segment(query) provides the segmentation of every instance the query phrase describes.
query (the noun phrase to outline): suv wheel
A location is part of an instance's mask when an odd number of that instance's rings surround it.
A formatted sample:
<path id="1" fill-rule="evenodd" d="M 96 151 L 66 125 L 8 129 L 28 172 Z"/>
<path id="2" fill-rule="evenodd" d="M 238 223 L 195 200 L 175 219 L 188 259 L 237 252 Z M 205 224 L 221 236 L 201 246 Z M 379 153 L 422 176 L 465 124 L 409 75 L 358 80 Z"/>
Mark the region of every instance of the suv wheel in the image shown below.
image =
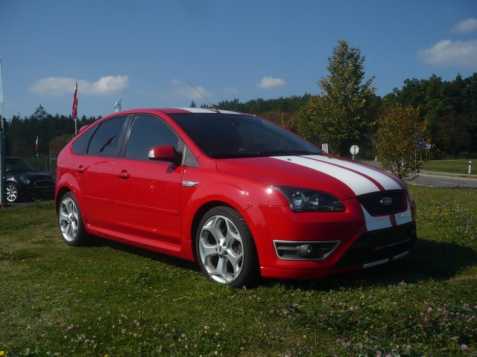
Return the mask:
<path id="1" fill-rule="evenodd" d="M 62 196 L 58 209 L 58 222 L 61 234 L 63 239 L 67 244 L 77 246 L 86 243 L 88 237 L 84 229 L 81 213 L 75 197 L 71 191 Z"/>
<path id="2" fill-rule="evenodd" d="M 18 201 L 19 199 L 19 191 L 17 185 L 14 183 L 8 183 L 5 188 L 5 197 L 7 202 L 10 203 L 14 203 Z"/>
<path id="3" fill-rule="evenodd" d="M 212 280 L 216 282 L 234 287 L 251 286 L 255 285 L 258 281 L 258 261 L 252 236 L 243 218 L 234 210 L 228 207 L 222 206 L 213 208 L 207 212 L 201 220 L 198 227 L 195 238 L 196 256 L 202 271 Z"/>

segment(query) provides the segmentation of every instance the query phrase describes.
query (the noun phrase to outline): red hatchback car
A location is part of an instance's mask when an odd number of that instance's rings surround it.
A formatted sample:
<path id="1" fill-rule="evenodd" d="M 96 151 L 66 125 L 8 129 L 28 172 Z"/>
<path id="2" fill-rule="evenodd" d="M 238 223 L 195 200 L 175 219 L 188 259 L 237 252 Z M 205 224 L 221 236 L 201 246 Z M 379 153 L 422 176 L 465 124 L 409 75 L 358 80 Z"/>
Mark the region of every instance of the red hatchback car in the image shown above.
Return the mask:
<path id="1" fill-rule="evenodd" d="M 318 148 L 295 135 L 257 116 L 219 110 L 189 108 L 185 109 L 139 109 L 112 114 L 83 129 L 60 153 L 57 166 L 56 197 L 59 227 L 63 238 L 70 246 L 85 243 L 90 234 L 197 262 L 205 274 L 214 281 L 236 287 L 256 283 L 259 277 L 292 279 L 322 277 L 333 273 L 365 268 L 393 261 L 408 254 L 417 238 L 412 198 L 400 180 L 381 170 L 323 154 Z"/>

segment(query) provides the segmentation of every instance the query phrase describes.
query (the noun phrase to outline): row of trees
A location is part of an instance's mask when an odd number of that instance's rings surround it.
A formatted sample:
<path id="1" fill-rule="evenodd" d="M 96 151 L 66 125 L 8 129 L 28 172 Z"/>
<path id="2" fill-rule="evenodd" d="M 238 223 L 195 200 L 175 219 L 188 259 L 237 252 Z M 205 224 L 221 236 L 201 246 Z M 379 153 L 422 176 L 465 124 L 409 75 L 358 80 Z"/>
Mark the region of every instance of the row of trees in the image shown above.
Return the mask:
<path id="1" fill-rule="evenodd" d="M 402 87 L 383 97 L 376 95 L 372 77 L 367 78 L 364 68 L 364 59 L 359 49 L 350 47 L 345 41 L 340 41 L 329 59 L 328 75 L 319 81 L 320 95 L 294 96 L 267 100 L 259 99 L 242 102 L 237 99 L 220 102 L 215 106 L 224 109 L 258 114 L 294 131 L 316 144 L 328 143 L 332 152 L 349 156 L 349 148 L 353 143 L 361 146 L 361 157 L 373 158 L 377 155 L 387 166 L 398 172 L 416 168 L 417 150 L 432 147 L 434 157 L 464 155 L 477 152 L 477 73 L 465 79 L 458 75 L 454 80 L 446 81 L 436 76 L 421 80 L 413 79 L 405 80 Z M 35 154 L 35 138 L 39 137 L 38 154 L 56 153 L 72 134 L 74 124 L 70 117 L 48 114 L 41 105 L 29 118 L 12 117 L 8 125 L 8 150 L 11 155 L 27 157 Z M 82 117 L 79 125 L 94 121 L 94 117 Z"/>

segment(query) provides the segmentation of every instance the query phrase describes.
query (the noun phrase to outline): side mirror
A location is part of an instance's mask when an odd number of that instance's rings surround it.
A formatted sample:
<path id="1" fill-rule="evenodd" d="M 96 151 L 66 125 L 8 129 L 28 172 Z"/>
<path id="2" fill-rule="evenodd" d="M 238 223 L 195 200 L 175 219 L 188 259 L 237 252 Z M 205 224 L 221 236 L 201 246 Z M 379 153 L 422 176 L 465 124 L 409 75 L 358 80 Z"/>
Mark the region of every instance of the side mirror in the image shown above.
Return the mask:
<path id="1" fill-rule="evenodd" d="M 180 156 L 179 154 L 172 145 L 163 145 L 159 146 L 156 146 L 150 149 L 148 154 L 148 158 L 151 160 L 156 160 L 172 162 L 172 163 L 179 164 L 180 162 Z"/>

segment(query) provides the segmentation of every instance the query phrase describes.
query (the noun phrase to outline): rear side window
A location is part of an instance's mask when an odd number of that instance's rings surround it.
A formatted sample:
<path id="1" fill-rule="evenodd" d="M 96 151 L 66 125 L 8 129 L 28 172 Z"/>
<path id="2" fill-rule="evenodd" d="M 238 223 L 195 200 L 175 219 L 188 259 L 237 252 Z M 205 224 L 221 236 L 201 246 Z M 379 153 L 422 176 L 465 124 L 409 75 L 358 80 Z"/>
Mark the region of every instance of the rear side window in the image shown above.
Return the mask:
<path id="1" fill-rule="evenodd" d="M 152 147 L 162 145 L 170 145 L 175 146 L 176 150 L 181 151 L 181 143 L 173 131 L 159 118 L 146 115 L 138 115 L 135 120 L 128 141 L 126 149 L 126 157 L 130 159 L 141 160 L 147 160 L 149 151 Z"/>
<path id="2" fill-rule="evenodd" d="M 89 128 L 74 142 L 72 146 L 73 152 L 77 154 L 82 155 L 86 154 L 90 140 L 95 131 L 96 127 L 97 126 L 93 126 L 95 127 Z"/>
<path id="3" fill-rule="evenodd" d="M 117 155 L 120 143 L 120 138 L 125 121 L 125 117 L 115 117 L 105 121 L 101 123 L 99 127 L 96 131 L 89 145 L 88 153 L 89 155 L 106 156 L 113 156 Z"/>

